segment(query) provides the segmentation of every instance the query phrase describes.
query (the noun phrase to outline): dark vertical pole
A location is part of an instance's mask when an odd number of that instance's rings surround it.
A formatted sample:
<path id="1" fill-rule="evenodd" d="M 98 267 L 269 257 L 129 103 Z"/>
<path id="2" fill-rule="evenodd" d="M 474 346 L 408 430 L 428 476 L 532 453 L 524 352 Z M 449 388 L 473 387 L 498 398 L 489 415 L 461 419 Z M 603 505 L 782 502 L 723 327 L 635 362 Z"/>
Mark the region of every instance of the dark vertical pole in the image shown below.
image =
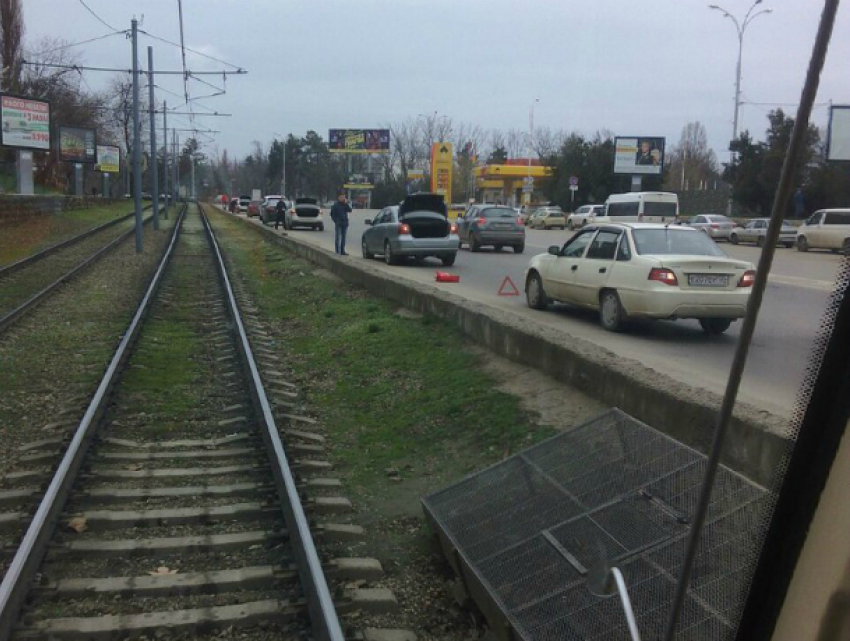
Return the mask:
<path id="1" fill-rule="evenodd" d="M 163 106 L 163 182 L 164 180 L 163 193 L 165 196 L 165 202 L 166 206 L 164 216 L 167 221 L 168 218 L 169 197 L 170 197 L 168 182 L 169 179 L 168 174 L 168 147 L 169 143 L 167 133 L 167 101 L 164 101 Z"/>
<path id="2" fill-rule="evenodd" d="M 141 147 L 139 101 L 139 81 L 137 20 L 133 19 L 131 23 L 132 27 L 132 45 L 133 119 L 134 130 L 133 135 L 133 156 L 132 160 L 133 176 L 133 193 L 135 213 L 135 237 L 137 253 L 141 253 L 143 248 L 142 208 L 141 191 Z"/>
<path id="3" fill-rule="evenodd" d="M 153 225 L 155 230 L 159 230 L 159 201 L 157 149 L 156 140 L 156 117 L 154 83 L 153 51 L 152 46 L 147 46 L 148 60 L 148 77 L 149 97 L 151 160 L 151 184 L 153 203 Z"/>

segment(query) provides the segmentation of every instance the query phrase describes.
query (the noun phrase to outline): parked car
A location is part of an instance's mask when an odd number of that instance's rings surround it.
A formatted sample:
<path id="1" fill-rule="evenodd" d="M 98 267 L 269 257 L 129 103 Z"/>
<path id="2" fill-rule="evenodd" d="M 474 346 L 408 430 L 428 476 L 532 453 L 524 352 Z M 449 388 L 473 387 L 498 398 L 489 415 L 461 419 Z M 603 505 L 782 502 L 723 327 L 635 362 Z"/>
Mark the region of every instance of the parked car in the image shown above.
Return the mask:
<path id="1" fill-rule="evenodd" d="M 448 220 L 446 207 L 441 194 L 420 193 L 407 196 L 400 206 L 385 207 L 373 220 L 365 219 L 367 229 L 363 232 L 361 240 L 362 254 L 364 258 L 371 259 L 377 254 L 381 254 L 387 264 L 392 265 L 407 257 L 423 258 L 428 257 L 437 257 L 446 266 L 453 266 L 460 245 L 457 233 L 457 226 Z"/>
<path id="2" fill-rule="evenodd" d="M 458 224 L 458 234 L 461 244 L 467 243 L 471 252 L 478 252 L 482 246 L 493 246 L 496 251 L 500 251 L 505 246 L 511 246 L 515 254 L 524 252 L 526 234 L 524 225 L 511 207 L 492 205 L 474 205 L 468 209 Z"/>
<path id="3" fill-rule="evenodd" d="M 738 226 L 734 227 L 729 236 L 729 241 L 733 244 L 738 244 L 744 242 L 751 242 L 760 247 L 764 245 L 770 220 L 769 218 L 752 219 L 743 226 Z M 788 248 L 793 247 L 795 243 L 796 229 L 791 223 L 783 222 L 780 231 L 778 242 Z"/>
<path id="4" fill-rule="evenodd" d="M 246 214 L 248 218 L 255 216 L 260 216 L 263 202 L 262 200 L 251 200 L 248 205 Z"/>
<path id="5" fill-rule="evenodd" d="M 283 198 L 279 195 L 268 195 L 262 203 L 260 216 L 263 224 L 270 224 L 275 222 L 277 215 L 277 204 Z M 289 207 L 285 200 L 284 211 Z"/>
<path id="6" fill-rule="evenodd" d="M 817 211 L 805 221 L 803 225 L 796 230 L 796 246 L 799 251 L 804 252 L 812 248 L 817 249 L 829 249 L 834 252 L 843 251 L 845 256 L 850 256 L 850 209 L 827 209 Z"/>
<path id="7" fill-rule="evenodd" d="M 248 211 L 248 207 L 251 201 L 251 197 L 244 195 L 240 195 L 238 199 L 238 204 L 237 208 L 240 213 Z"/>
<path id="8" fill-rule="evenodd" d="M 719 334 L 727 330 L 733 321 L 745 315 L 752 285 L 755 279 L 755 269 L 752 263 L 730 258 L 706 234 L 689 227 L 677 227 L 654 223 L 624 223 L 616 224 L 588 225 L 562 246 L 551 246 L 547 253 L 533 257 L 526 271 L 525 288 L 527 304 L 535 309 L 545 309 L 552 300 L 600 310 L 600 324 L 609 331 L 620 331 L 630 317 L 661 319 L 696 318 L 707 334 Z"/>
<path id="9" fill-rule="evenodd" d="M 686 224 L 704 233 L 714 240 L 720 239 L 729 240 L 732 230 L 735 226 L 734 222 L 730 219 L 723 215 L 713 214 L 705 214 L 692 217 Z"/>
<path id="10" fill-rule="evenodd" d="M 554 206 L 547 206 L 536 209 L 526 224 L 530 228 L 552 229 L 557 228 L 562 230 L 566 228 L 566 218 L 560 207 Z"/>
<path id="11" fill-rule="evenodd" d="M 598 204 L 596 205 L 585 205 L 580 207 L 574 212 L 569 215 L 567 219 L 567 227 L 572 230 L 582 227 L 587 224 L 595 222 L 595 217 L 604 213 L 604 205 Z"/>
<path id="12" fill-rule="evenodd" d="M 293 205 L 287 209 L 284 220 L 284 228 L 291 230 L 297 227 L 308 227 L 320 231 L 324 231 L 324 218 L 320 207 L 316 198 L 304 197 L 296 198 Z"/>

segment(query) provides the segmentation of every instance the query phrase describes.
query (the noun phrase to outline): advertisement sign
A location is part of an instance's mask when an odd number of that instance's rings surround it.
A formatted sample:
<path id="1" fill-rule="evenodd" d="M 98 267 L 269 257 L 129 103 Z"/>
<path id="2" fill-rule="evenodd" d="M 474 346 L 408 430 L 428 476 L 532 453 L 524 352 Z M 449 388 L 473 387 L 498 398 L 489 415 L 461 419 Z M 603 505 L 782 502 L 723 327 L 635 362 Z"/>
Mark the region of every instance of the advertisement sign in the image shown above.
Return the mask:
<path id="1" fill-rule="evenodd" d="M 59 126 L 59 154 L 60 160 L 78 163 L 93 163 L 97 161 L 96 146 L 96 130 L 87 128 L 64 126 Z"/>
<path id="2" fill-rule="evenodd" d="M 49 103 L 41 101 L 7 95 L 2 95 L 0 99 L 0 111 L 2 111 L 2 127 L 0 127 L 0 142 L 1 146 L 40 150 L 50 150 L 50 108 Z"/>
<path id="3" fill-rule="evenodd" d="M 425 177 L 425 169 L 407 169 L 407 181 L 423 180 Z"/>
<path id="4" fill-rule="evenodd" d="M 352 153 L 387 153 L 390 148 L 390 133 L 388 129 L 329 129 L 329 148 L 331 152 Z"/>
<path id="5" fill-rule="evenodd" d="M 120 170 L 120 148 L 116 146 L 107 146 L 97 145 L 97 159 L 98 163 L 95 169 L 105 173 L 118 173 Z"/>
<path id="6" fill-rule="evenodd" d="M 440 142 L 432 144 L 431 157 L 431 191 L 439 194 L 443 194 L 446 203 L 451 203 L 452 176 L 453 162 L 453 145 L 449 142 Z"/>
<path id="7" fill-rule="evenodd" d="M 827 141 L 827 161 L 850 161 L 850 105 L 835 105 L 830 107 Z"/>
<path id="8" fill-rule="evenodd" d="M 665 141 L 664 137 L 615 137 L 615 147 L 614 174 L 626 174 L 661 175 L 663 170 Z"/>

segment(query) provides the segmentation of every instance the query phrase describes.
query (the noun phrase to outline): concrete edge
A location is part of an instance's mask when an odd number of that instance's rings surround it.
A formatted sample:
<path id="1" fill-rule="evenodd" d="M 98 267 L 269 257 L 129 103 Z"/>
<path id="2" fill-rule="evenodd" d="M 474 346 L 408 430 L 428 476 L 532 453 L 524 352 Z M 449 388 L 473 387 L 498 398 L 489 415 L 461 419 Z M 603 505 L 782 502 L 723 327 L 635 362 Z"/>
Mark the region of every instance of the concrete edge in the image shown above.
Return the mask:
<path id="1" fill-rule="evenodd" d="M 685 444 L 704 452 L 708 450 L 722 399 L 719 394 L 695 388 L 649 368 L 636 361 L 619 356 L 583 339 L 578 339 L 533 322 L 522 322 L 514 315 L 429 286 L 403 279 L 395 280 L 363 261 L 339 257 L 329 251 L 298 240 L 291 235 L 283 236 L 240 217 L 233 217 L 267 240 L 335 274 L 350 284 L 422 314 L 429 314 L 450 322 L 470 338 L 498 355 L 537 369 L 606 404 L 614 406 Z M 772 485 L 776 471 L 789 451 L 789 437 L 782 435 L 788 424 L 783 418 L 739 402 L 728 433 L 722 461 L 725 465 L 764 486 Z"/>

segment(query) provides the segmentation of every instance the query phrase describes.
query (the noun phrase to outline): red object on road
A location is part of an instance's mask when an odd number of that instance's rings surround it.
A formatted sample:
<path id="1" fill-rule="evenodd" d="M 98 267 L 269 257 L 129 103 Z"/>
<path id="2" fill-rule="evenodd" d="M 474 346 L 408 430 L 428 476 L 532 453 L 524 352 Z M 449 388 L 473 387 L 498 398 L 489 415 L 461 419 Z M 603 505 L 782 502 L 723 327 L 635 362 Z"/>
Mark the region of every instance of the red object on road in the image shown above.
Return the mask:
<path id="1" fill-rule="evenodd" d="M 520 292 L 512 280 L 509 276 L 505 276 L 503 281 L 498 292 L 498 296 L 519 296 Z"/>
<path id="2" fill-rule="evenodd" d="M 443 282 L 456 283 L 460 281 L 460 276 L 456 274 L 446 273 L 448 272 L 436 271 L 436 282 Z"/>

